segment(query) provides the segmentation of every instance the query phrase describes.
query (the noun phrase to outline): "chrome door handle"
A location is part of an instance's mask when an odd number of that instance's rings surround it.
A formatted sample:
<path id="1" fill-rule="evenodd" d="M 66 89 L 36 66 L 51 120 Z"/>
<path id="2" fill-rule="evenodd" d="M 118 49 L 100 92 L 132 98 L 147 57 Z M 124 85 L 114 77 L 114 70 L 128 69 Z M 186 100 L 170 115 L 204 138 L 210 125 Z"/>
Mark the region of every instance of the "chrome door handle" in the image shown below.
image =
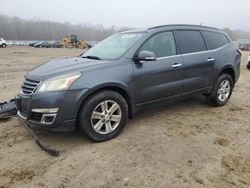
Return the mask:
<path id="1" fill-rule="evenodd" d="M 209 58 L 208 57 L 207 62 L 215 62 L 215 58 Z"/>
<path id="2" fill-rule="evenodd" d="M 181 67 L 183 65 L 179 63 L 176 63 L 171 66 L 174 68 Z"/>

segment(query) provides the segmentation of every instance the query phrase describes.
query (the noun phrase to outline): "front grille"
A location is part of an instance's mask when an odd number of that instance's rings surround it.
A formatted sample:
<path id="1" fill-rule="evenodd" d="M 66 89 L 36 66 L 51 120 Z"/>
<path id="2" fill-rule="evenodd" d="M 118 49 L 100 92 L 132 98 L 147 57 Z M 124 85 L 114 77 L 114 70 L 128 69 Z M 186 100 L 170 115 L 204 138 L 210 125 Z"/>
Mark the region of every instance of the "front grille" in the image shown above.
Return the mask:
<path id="1" fill-rule="evenodd" d="M 33 93 L 36 89 L 39 84 L 39 81 L 29 80 L 30 79 L 25 79 L 23 82 L 23 84 L 21 88 L 21 92 L 24 94 L 29 95 Z"/>
<path id="2" fill-rule="evenodd" d="M 25 108 L 21 106 L 19 110 L 21 112 L 23 113 L 21 114 L 25 114 L 26 117 L 28 113 L 28 110 Z"/>

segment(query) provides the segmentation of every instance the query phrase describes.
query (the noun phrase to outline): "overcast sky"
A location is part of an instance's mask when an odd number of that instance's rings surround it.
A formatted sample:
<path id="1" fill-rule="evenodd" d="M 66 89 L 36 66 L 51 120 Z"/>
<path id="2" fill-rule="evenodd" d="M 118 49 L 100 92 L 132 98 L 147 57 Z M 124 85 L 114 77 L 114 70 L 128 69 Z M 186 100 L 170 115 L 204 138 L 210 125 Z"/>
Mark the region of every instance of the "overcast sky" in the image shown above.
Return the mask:
<path id="1" fill-rule="evenodd" d="M 81 23 L 101 24 L 107 27 L 112 25 L 119 26 L 126 26 L 136 28 L 166 24 L 175 24 L 179 23 L 190 24 L 201 24 L 221 28 L 228 27 L 235 29 L 250 30 L 250 0 L 0 0 L 1 4 L 0 9 L 0 13 L 12 16 L 18 16 L 22 18 L 29 19 L 39 18 L 43 20 L 49 20 L 63 22 L 70 22 L 74 24 Z"/>

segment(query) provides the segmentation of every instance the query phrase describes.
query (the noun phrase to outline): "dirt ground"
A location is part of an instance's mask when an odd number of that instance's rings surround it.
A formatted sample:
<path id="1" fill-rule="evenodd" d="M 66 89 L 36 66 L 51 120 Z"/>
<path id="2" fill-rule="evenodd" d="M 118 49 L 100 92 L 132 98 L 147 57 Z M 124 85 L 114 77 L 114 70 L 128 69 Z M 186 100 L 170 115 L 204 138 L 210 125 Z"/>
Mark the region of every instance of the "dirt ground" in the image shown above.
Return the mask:
<path id="1" fill-rule="evenodd" d="M 57 158 L 50 156 L 39 148 L 32 140 L 28 132 L 21 122 L 16 117 L 4 122 L 0 122 L 0 187 L 61 187 L 113 187 L 117 188 L 122 187 L 216 187 L 220 188 L 237 187 L 250 187 L 250 71 L 246 69 L 247 57 L 248 53 L 243 52 L 241 72 L 241 77 L 235 88 L 229 103 L 225 107 L 215 108 L 206 105 L 205 98 L 201 96 L 174 104 L 149 109 L 137 115 L 134 119 L 130 120 L 120 136 L 110 141 L 102 143 L 93 143 L 78 133 L 57 133 L 39 132 L 39 136 L 47 144 L 55 147 L 61 151 L 61 155 Z M 80 55 L 81 49 L 38 49 L 27 47 L 9 47 L 0 51 L 0 101 L 4 101 L 14 97 L 19 90 L 24 74 L 33 67 L 52 58 Z"/>

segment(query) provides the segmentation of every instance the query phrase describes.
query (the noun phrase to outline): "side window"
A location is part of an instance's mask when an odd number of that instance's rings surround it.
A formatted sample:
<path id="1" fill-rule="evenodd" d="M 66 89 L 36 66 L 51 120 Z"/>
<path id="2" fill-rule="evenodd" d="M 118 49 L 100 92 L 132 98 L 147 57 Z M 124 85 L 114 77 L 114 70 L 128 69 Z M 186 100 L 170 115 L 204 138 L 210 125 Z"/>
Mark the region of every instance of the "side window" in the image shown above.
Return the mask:
<path id="1" fill-rule="evenodd" d="M 227 38 L 224 34 L 213 32 L 207 31 L 203 31 L 202 33 L 205 39 L 209 50 L 210 50 L 214 49 L 219 48 L 225 45 L 229 42 Z"/>
<path id="2" fill-rule="evenodd" d="M 177 35 L 181 50 L 182 54 L 191 53 L 195 52 L 206 51 L 206 46 L 203 38 L 200 32 L 198 31 L 177 31 Z"/>
<path id="3" fill-rule="evenodd" d="M 141 48 L 140 51 L 149 51 L 154 52 L 157 58 L 170 56 L 175 55 L 176 55 L 176 47 L 174 37 L 172 32 L 161 32 L 163 33 L 159 33 L 153 36 L 148 40 L 147 40 Z"/>

